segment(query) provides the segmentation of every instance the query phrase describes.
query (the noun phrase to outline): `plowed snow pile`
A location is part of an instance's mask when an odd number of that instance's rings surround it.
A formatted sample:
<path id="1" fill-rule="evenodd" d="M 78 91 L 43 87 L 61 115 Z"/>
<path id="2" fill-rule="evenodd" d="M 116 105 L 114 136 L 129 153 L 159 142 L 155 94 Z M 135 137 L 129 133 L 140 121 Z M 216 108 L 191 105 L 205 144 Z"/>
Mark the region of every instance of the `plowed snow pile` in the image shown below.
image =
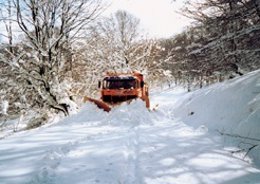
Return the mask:
<path id="1" fill-rule="evenodd" d="M 260 171 L 255 164 L 259 161 L 257 154 L 260 146 L 256 146 L 248 153 L 239 150 L 242 142 L 246 145 L 258 144 L 260 124 L 259 111 L 260 73 L 259 71 L 240 78 L 188 94 L 178 88 L 159 93 L 154 93 L 151 98 L 153 105 L 159 104 L 158 109 L 150 112 L 146 109 L 142 101 L 136 100 L 129 105 L 124 104 L 114 109 L 109 113 L 103 112 L 91 104 L 86 104 L 78 113 L 50 126 L 14 134 L 0 141 L 0 184 L 136 184 L 260 184 Z M 233 137 L 234 133 L 248 138 Z M 225 136 L 219 135 L 221 131 Z"/>

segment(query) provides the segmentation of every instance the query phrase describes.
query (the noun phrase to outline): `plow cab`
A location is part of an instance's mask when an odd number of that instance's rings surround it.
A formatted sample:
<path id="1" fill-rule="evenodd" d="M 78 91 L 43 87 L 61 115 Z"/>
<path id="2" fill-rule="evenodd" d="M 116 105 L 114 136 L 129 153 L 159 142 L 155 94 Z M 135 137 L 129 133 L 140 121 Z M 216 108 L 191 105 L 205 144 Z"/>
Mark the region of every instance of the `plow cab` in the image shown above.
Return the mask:
<path id="1" fill-rule="evenodd" d="M 99 100 L 94 99 L 86 97 L 85 101 L 87 100 L 92 102 L 94 103 L 100 108 L 108 112 L 111 110 L 112 106 L 117 105 L 123 102 L 130 101 L 133 99 L 139 98 L 142 99 L 145 103 L 147 108 L 151 107 L 150 106 L 148 88 L 147 84 L 144 82 L 144 78 L 142 74 L 138 72 L 124 73 L 114 73 L 108 72 L 106 76 L 104 77 L 102 81 L 99 81 L 99 86 L 101 94 L 101 99 Z"/>

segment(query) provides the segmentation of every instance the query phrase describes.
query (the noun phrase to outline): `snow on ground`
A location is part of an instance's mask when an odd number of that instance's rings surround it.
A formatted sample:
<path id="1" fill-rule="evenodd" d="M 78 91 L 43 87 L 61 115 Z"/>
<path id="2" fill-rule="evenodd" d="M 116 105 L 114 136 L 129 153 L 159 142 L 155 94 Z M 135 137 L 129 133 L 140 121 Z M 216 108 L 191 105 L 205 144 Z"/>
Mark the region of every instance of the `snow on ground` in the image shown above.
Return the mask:
<path id="1" fill-rule="evenodd" d="M 86 104 L 78 113 L 50 126 L 42 127 L 37 129 L 16 133 L 0 141 L 0 184 L 6 184 L 120 184 L 253 184 L 260 184 L 260 171 L 255 165 L 257 160 L 247 161 L 233 155 L 223 145 L 223 138 L 214 129 L 224 130 L 230 133 L 243 133 L 241 126 L 245 123 L 251 125 L 243 130 L 249 131 L 245 135 L 259 138 L 259 123 L 259 105 L 258 80 L 260 75 L 258 71 L 242 78 L 220 84 L 188 94 L 178 88 L 151 95 L 151 99 L 153 106 L 159 105 L 157 110 L 149 112 L 139 100 L 133 102 L 129 105 L 125 104 L 114 109 L 109 113 L 103 112 L 91 104 Z"/>
<path id="2" fill-rule="evenodd" d="M 260 141 L 260 70 L 257 70 L 237 79 L 230 80 L 220 84 L 216 84 L 210 87 L 188 94 L 183 95 L 181 100 L 178 100 L 178 104 L 170 104 L 171 111 L 174 112 L 175 118 L 181 119 L 186 124 L 195 128 L 202 126 L 206 127 L 212 131 L 218 131 L 225 134 L 238 135 L 247 138 L 243 139 L 237 139 L 229 136 L 225 142 L 231 145 L 235 142 L 240 145 L 242 149 L 254 145 L 259 145 Z M 258 166 L 260 166 L 260 146 L 257 146 L 249 153 L 251 157 Z"/>

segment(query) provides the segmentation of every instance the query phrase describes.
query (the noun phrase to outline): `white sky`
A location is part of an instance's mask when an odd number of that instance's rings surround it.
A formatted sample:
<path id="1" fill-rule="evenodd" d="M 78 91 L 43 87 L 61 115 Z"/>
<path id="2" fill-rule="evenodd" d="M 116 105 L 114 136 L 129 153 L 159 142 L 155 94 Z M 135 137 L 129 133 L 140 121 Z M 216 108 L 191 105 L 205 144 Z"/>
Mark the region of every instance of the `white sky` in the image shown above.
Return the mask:
<path id="1" fill-rule="evenodd" d="M 146 32 L 147 30 L 149 36 L 159 38 L 172 36 L 177 33 L 180 33 L 186 26 L 190 24 L 191 20 L 184 17 L 175 11 L 179 11 L 183 4 L 183 0 L 175 0 L 177 1 L 169 0 L 111 0 L 112 3 L 107 12 L 114 12 L 118 10 L 125 10 L 129 12 L 133 15 L 140 19 L 141 25 Z"/>
<path id="2" fill-rule="evenodd" d="M 177 33 L 180 33 L 186 26 L 190 24 L 191 20 L 177 13 L 176 11 L 180 11 L 180 9 L 183 5 L 183 0 L 125 0 L 107 0 L 112 3 L 105 13 L 106 16 L 119 10 L 125 10 L 127 11 L 136 17 L 140 19 L 141 25 L 146 34 L 147 31 L 149 37 L 163 38 L 172 36 Z M 2 24 L 0 24 L 0 33 L 4 33 L 4 28 Z M 0 36 L 0 40 L 6 38 Z"/>

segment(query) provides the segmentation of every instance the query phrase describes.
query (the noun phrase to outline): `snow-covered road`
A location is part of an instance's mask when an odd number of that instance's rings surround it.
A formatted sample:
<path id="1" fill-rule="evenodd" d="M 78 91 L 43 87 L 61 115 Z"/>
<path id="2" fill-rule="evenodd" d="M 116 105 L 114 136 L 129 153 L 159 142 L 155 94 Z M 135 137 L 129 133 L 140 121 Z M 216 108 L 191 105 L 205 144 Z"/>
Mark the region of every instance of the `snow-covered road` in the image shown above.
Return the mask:
<path id="1" fill-rule="evenodd" d="M 184 93 L 177 90 L 175 92 L 158 94 L 151 99 L 154 104 L 160 103 L 157 111 L 149 112 L 141 101 L 136 101 L 128 105 L 124 104 L 108 113 L 103 112 L 91 104 L 87 104 L 79 113 L 71 116 L 53 125 L 15 134 L 0 141 L 0 184 L 187 184 L 260 184 L 260 170 L 243 160 L 234 157 L 228 150 L 224 149 L 221 137 L 215 132 L 208 131 L 204 125 L 196 128 L 187 125 L 175 117 L 168 105 L 169 95 L 171 95 L 171 104 Z"/>

